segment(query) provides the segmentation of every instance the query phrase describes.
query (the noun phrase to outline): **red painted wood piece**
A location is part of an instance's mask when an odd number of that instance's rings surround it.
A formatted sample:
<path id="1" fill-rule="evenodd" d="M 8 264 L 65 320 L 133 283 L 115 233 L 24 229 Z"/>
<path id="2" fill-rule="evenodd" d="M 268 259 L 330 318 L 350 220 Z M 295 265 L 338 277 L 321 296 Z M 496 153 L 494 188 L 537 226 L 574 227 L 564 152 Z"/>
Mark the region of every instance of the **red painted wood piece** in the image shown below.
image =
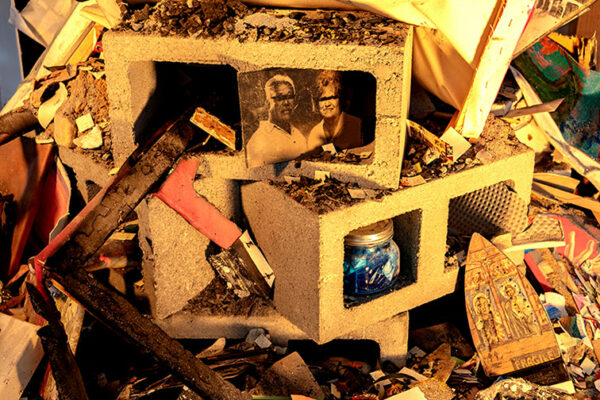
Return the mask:
<path id="1" fill-rule="evenodd" d="M 159 198 L 177 212 L 195 228 L 220 247 L 227 249 L 240 237 L 242 233 L 238 226 L 223 216 L 217 209 L 196 193 L 193 183 L 198 166 L 198 159 L 187 159 L 180 162 L 176 168 L 167 179 L 155 196 Z"/>

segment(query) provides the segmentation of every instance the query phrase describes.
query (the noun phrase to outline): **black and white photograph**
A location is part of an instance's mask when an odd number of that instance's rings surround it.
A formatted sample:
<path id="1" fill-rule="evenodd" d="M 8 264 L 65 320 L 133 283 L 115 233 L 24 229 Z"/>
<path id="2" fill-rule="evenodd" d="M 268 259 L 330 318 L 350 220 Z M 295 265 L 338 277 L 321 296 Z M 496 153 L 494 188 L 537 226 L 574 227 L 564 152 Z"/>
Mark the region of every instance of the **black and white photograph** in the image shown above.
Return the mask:
<path id="1" fill-rule="evenodd" d="M 238 78 L 243 140 L 246 153 L 247 166 L 251 168 L 293 160 L 309 154 L 318 154 L 324 145 L 331 143 L 335 146 L 336 151 L 361 147 L 374 141 L 375 101 L 375 80 L 373 76 L 365 72 L 300 69 L 270 69 L 239 74 Z"/>

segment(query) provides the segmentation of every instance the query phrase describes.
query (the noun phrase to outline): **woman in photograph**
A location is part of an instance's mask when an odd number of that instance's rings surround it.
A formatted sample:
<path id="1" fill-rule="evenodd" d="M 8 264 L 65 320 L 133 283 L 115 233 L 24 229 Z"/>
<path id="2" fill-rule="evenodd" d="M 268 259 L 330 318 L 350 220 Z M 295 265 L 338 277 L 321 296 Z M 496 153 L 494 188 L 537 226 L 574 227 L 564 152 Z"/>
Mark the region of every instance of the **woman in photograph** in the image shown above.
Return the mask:
<path id="1" fill-rule="evenodd" d="M 316 82 L 316 97 L 315 101 L 322 120 L 313 127 L 308 138 L 308 150 L 314 150 L 327 143 L 333 143 L 337 149 L 349 149 L 364 146 L 360 118 L 353 116 L 342 111 L 342 90 L 341 73 L 337 71 L 322 71 L 317 75 Z"/>

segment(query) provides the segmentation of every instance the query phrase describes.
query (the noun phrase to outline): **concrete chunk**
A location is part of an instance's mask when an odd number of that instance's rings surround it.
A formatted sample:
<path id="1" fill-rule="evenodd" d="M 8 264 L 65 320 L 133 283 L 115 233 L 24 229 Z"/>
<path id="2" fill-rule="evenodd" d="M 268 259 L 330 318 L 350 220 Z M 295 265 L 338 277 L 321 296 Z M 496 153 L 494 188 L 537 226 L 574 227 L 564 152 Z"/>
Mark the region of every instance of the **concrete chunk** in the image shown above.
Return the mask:
<path id="1" fill-rule="evenodd" d="M 251 390 L 250 394 L 255 395 L 286 396 L 295 394 L 308 396 L 314 398 L 324 398 L 325 396 L 308 367 L 300 355 L 296 351 L 273 364 L 262 376 L 256 387 Z"/>
<path id="2" fill-rule="evenodd" d="M 148 196 L 137 209 L 140 229 L 139 236 L 144 257 L 153 261 L 144 263 L 144 277 L 146 287 L 152 288 L 149 292 L 153 315 L 159 318 L 164 318 L 180 310 L 209 284 L 216 275 L 207 260 L 206 253 L 210 243 L 209 239 L 194 228 L 180 215 L 154 196 Z M 233 181 L 218 179 L 202 179 L 195 182 L 195 189 L 229 219 L 236 219 L 239 206 L 239 198 L 237 184 Z"/>

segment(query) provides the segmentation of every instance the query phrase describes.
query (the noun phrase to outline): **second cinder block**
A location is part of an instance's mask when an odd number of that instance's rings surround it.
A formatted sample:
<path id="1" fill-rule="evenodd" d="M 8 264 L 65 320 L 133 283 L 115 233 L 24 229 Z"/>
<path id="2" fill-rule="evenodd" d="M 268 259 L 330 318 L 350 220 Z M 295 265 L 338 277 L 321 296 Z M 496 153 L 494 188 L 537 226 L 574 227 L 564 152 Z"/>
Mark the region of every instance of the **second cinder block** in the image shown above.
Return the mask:
<path id="1" fill-rule="evenodd" d="M 321 342 L 330 340 L 357 326 L 368 325 L 431 301 L 454 291 L 458 268 L 445 268 L 445 260 L 449 206 L 452 199 L 488 186 L 508 181 L 524 202 L 529 202 L 534 159 L 532 152 L 526 151 L 494 162 L 430 181 L 426 184 L 397 191 L 384 196 L 379 201 L 369 200 L 321 214 L 299 204 L 278 187 L 265 182 L 252 183 L 242 186 L 242 205 L 258 244 L 271 264 L 276 276 L 274 302 L 278 311 L 315 340 Z M 350 231 L 390 218 L 394 221 L 394 239 L 401 251 L 401 276 L 392 289 L 357 304 L 345 302 L 343 291 L 344 238 Z"/>

